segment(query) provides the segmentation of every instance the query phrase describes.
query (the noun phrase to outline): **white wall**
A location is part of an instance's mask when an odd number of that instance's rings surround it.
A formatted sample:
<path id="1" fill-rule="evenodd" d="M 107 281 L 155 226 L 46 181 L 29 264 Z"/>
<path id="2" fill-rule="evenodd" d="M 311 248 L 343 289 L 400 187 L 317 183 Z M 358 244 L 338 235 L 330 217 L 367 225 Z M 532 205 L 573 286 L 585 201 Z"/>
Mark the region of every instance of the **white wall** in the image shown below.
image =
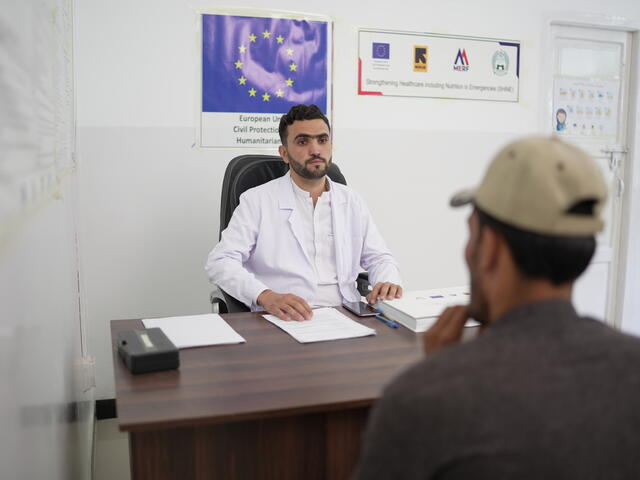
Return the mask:
<path id="1" fill-rule="evenodd" d="M 450 211 L 447 199 L 454 190 L 477 182 L 491 154 L 512 137 L 538 131 L 540 105 L 545 93 L 539 91 L 539 72 L 548 57 L 541 47 L 545 18 L 558 7 L 556 1 L 521 2 L 493 0 L 485 2 L 410 0 L 380 7 L 360 0 L 351 2 L 331 0 L 313 6 L 313 13 L 329 14 L 335 19 L 334 102 L 334 157 L 351 185 L 365 197 L 383 234 L 401 264 L 406 286 L 411 289 L 452 285 L 467 281 L 461 253 L 465 237 L 465 212 Z M 78 149 L 82 165 L 81 257 L 84 310 L 91 321 L 91 349 L 97 358 L 98 398 L 114 397 L 108 321 L 112 319 L 208 312 L 208 283 L 202 269 L 207 254 L 217 240 L 220 186 L 225 166 L 232 157 L 245 152 L 230 150 L 199 150 L 193 147 L 197 115 L 197 7 L 215 7 L 213 2 L 191 3 L 174 0 L 112 0 L 106 9 L 104 2 L 85 0 L 77 4 Z M 508 103 L 356 96 L 358 27 L 366 27 L 516 39 L 522 42 L 520 103 Z M 628 0 L 569 0 L 563 3 L 563 16 L 590 13 L 640 19 L 640 3 Z M 302 11 L 305 5 L 291 0 L 253 1 L 249 7 Z"/>

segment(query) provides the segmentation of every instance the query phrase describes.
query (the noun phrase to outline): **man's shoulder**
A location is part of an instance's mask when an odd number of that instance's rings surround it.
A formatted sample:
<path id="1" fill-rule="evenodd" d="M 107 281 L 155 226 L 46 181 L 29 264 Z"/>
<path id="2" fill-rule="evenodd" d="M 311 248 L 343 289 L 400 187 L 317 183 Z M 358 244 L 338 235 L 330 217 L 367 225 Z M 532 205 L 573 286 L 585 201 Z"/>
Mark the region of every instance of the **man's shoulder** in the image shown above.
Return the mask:
<path id="1" fill-rule="evenodd" d="M 331 185 L 335 195 L 339 196 L 341 198 L 348 200 L 352 202 L 356 202 L 359 204 L 365 205 L 365 202 L 362 196 L 355 190 L 349 186 L 333 181 L 332 181 Z"/>
<path id="2" fill-rule="evenodd" d="M 487 331 L 468 341 L 452 344 L 434 353 L 429 354 L 403 371 L 389 386 L 387 394 L 402 397 L 422 397 L 424 401 L 446 399 L 450 401 L 457 395 L 466 397 L 471 386 L 484 390 L 484 386 L 493 384 L 496 375 L 512 376 L 510 372 L 517 371 L 522 363 L 527 364 L 536 353 L 518 343 L 513 343 L 513 338 L 507 335 L 494 335 L 489 327 Z M 513 360 L 515 355 L 517 361 Z"/>
<path id="3" fill-rule="evenodd" d="M 283 182 L 287 179 L 284 177 L 279 177 L 277 178 L 256 186 L 248 189 L 241 194 L 240 199 L 261 199 L 267 196 L 279 191 L 282 187 Z"/>
<path id="4" fill-rule="evenodd" d="M 455 356 L 443 351 L 431 356 L 427 356 L 406 369 L 386 387 L 377 407 L 387 415 L 395 415 L 395 421 L 402 425 L 412 424 L 418 431 L 427 427 L 437 438 L 447 429 L 457 429 L 458 425 L 447 425 L 444 412 L 455 412 L 461 422 L 466 422 L 463 417 L 476 409 L 475 402 L 485 395 L 487 379 L 483 378 L 485 372 L 481 365 L 474 363 L 474 349 L 460 348 L 453 346 L 446 349 L 456 350 Z"/>
<path id="5" fill-rule="evenodd" d="M 513 335 L 504 332 L 494 335 L 490 328 L 476 339 L 468 342 L 451 345 L 434 354 L 428 355 L 408 368 L 389 385 L 388 394 L 400 397 L 412 397 L 421 396 L 425 400 L 443 398 L 453 399 L 458 392 L 462 397 L 469 388 L 485 389 L 496 383 L 497 378 L 510 378 L 513 383 L 528 382 L 524 373 L 538 377 L 552 376 L 561 371 L 593 371 L 594 379 L 603 364 L 635 376 L 628 366 L 640 363 L 640 338 L 619 331 L 591 318 L 581 318 L 576 322 L 572 322 L 569 330 L 551 332 L 542 342 L 537 336 L 528 337 L 520 333 Z"/>
<path id="6" fill-rule="evenodd" d="M 451 345 L 436 353 L 426 356 L 403 371 L 389 386 L 387 390 L 387 394 L 402 397 L 406 395 L 410 397 L 421 396 L 426 398 L 435 393 L 439 396 L 444 397 L 464 384 L 463 390 L 466 390 L 469 379 L 476 378 L 484 372 L 488 363 L 492 361 L 486 353 L 487 349 L 476 341 L 468 343 Z"/>
<path id="7" fill-rule="evenodd" d="M 626 333 L 605 324 L 601 321 L 588 317 L 582 317 L 580 323 L 582 328 L 576 333 L 582 337 L 584 342 L 590 345 L 597 343 L 601 349 L 611 351 L 610 357 L 634 357 L 640 362 L 640 337 Z"/>
<path id="8" fill-rule="evenodd" d="M 354 195 L 358 196 L 358 194 L 354 189 L 349 186 L 332 180 L 331 183 L 333 188 L 337 191 L 350 195 Z"/>

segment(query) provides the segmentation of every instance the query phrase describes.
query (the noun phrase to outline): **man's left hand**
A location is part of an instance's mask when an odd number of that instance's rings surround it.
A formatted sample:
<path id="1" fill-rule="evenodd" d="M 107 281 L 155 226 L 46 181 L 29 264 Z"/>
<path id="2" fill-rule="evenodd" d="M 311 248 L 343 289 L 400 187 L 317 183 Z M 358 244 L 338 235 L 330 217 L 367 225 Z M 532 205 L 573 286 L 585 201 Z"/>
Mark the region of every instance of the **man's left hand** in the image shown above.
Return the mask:
<path id="1" fill-rule="evenodd" d="M 432 353 L 449 345 L 460 342 L 464 329 L 465 324 L 469 317 L 467 306 L 453 306 L 445 309 L 435 323 L 423 334 L 423 345 L 426 353 Z"/>
<path id="2" fill-rule="evenodd" d="M 373 304 L 380 300 L 391 300 L 395 298 L 401 298 L 403 291 L 402 287 L 398 285 L 388 282 L 380 282 L 375 285 L 370 293 L 366 297 L 368 303 Z"/>

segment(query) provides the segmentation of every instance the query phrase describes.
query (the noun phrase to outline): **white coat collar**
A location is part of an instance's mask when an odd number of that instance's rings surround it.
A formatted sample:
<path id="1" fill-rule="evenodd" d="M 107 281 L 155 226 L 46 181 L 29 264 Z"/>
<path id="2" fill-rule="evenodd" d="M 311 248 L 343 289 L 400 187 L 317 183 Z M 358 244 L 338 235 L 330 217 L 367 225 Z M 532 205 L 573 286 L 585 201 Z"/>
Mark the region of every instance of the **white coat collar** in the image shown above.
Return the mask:
<path id="1" fill-rule="evenodd" d="M 287 173 L 275 181 L 276 192 L 278 199 L 279 208 L 284 209 L 293 210 L 295 205 L 295 194 L 291 185 L 292 180 L 291 179 L 290 170 Z M 332 197 L 332 203 L 336 205 L 342 204 L 347 201 L 346 193 L 343 188 L 339 188 L 343 186 L 333 181 L 327 176 Z"/>
<path id="2" fill-rule="evenodd" d="M 296 203 L 294 191 L 291 184 L 290 172 L 289 172 L 274 181 L 274 185 L 280 210 L 290 210 L 288 221 L 292 232 L 310 266 L 313 265 L 304 248 L 303 237 L 298 220 L 298 216 L 295 207 Z M 341 206 L 347 202 L 347 190 L 340 184 L 335 183 L 327 176 L 332 194 L 331 198 L 332 210 L 333 228 L 334 232 L 343 232 L 345 227 L 346 216 Z M 342 262 L 343 253 L 339 235 L 334 235 L 336 251 L 336 262 Z"/>

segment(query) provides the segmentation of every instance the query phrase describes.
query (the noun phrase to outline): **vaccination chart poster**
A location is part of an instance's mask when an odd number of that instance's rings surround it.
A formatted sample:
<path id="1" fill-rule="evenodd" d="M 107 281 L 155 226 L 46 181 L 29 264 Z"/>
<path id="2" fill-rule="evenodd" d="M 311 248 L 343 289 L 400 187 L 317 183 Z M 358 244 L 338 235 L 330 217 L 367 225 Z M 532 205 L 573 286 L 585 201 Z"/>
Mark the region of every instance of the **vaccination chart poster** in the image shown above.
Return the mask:
<path id="1" fill-rule="evenodd" d="M 316 104 L 330 119 L 331 91 L 331 25 L 329 21 L 318 20 L 213 14 L 202 14 L 202 71 L 200 141 L 201 147 L 273 148 L 280 144 L 278 127 L 280 116 L 297 104 Z"/>
<path id="2" fill-rule="evenodd" d="M 442 98 L 515 102 L 519 100 L 520 45 L 519 41 L 473 37 L 376 30 L 359 30 L 358 76 L 358 95 L 369 95 Z"/>
<path id="3" fill-rule="evenodd" d="M 558 135 L 600 137 L 598 139 L 609 139 L 614 142 L 618 133 L 617 128 L 620 80 L 594 80 L 565 77 L 556 77 L 554 81 L 553 116 L 553 129 Z"/>

